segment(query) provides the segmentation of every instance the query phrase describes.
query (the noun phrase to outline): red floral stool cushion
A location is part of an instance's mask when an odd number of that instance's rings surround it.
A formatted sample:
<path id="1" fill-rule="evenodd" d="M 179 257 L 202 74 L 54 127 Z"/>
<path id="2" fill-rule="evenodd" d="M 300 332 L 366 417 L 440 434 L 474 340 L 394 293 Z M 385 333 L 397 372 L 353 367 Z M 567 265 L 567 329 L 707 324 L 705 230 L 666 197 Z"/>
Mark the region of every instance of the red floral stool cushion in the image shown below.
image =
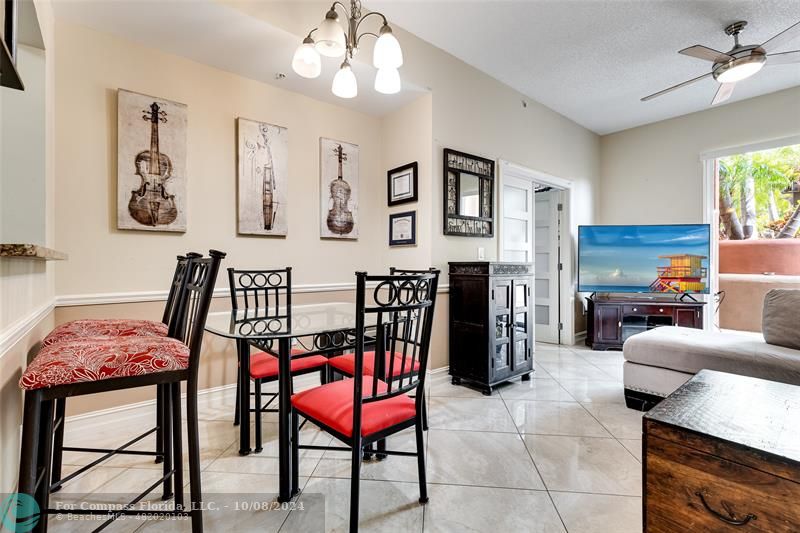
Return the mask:
<path id="1" fill-rule="evenodd" d="M 19 383 L 21 388 L 31 390 L 68 384 L 142 375 L 158 372 L 187 369 L 189 364 L 189 348 L 178 340 L 158 337 L 126 337 L 114 339 L 96 339 L 80 341 L 69 341 L 58 343 L 42 348 L 23 374 Z"/>
<path id="2" fill-rule="evenodd" d="M 82 319 L 68 322 L 58 326 L 49 333 L 42 343 L 43 347 L 66 341 L 79 340 L 91 337 L 107 337 L 111 338 L 126 337 L 167 337 L 169 328 L 161 322 L 147 320 L 125 319 Z"/>

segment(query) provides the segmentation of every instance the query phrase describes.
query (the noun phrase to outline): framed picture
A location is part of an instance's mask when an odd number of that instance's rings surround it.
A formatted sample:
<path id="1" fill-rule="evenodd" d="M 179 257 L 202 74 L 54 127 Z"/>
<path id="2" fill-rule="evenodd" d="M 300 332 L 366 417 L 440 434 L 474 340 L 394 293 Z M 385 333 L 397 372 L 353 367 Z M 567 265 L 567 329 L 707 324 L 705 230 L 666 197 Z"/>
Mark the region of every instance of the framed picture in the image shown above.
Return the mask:
<path id="1" fill-rule="evenodd" d="M 238 138 L 238 162 L 237 175 L 238 197 L 238 234 L 274 236 L 286 236 L 288 228 L 287 212 L 288 168 L 288 129 L 283 127 L 241 118 L 237 118 Z"/>
<path id="2" fill-rule="evenodd" d="M 388 194 L 388 205 L 391 206 L 418 201 L 418 162 L 414 162 L 391 170 L 387 173 L 388 182 L 387 186 Z"/>
<path id="3" fill-rule="evenodd" d="M 320 157 L 321 225 L 320 236 L 324 238 L 345 239 L 358 239 L 359 155 L 359 147 L 353 144 L 325 138 L 320 138 Z"/>
<path id="4" fill-rule="evenodd" d="M 176 232 L 185 232 L 187 228 L 187 184 L 186 165 L 187 143 L 187 106 L 173 101 L 119 89 L 118 95 L 117 200 L 117 229 Z"/>
<path id="5" fill-rule="evenodd" d="M 416 245 L 416 211 L 411 211 L 393 214 L 390 214 L 389 223 L 389 246 L 410 245 Z"/>
<path id="6" fill-rule="evenodd" d="M 448 235 L 489 238 L 494 236 L 494 161 L 484 158 L 449 149 L 444 149 L 444 179 L 443 234 Z"/>

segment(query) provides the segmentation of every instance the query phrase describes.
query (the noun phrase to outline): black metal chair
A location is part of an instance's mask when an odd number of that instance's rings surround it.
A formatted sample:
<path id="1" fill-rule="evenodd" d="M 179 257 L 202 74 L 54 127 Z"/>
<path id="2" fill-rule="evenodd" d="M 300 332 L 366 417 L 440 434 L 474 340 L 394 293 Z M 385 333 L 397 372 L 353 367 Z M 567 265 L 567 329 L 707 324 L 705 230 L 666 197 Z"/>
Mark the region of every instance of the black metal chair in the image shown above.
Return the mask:
<path id="1" fill-rule="evenodd" d="M 203 531 L 197 401 L 199 361 L 205 324 L 220 263 L 225 254 L 211 249 L 207 259 L 188 258 L 186 271 L 177 294 L 173 319 L 170 325 L 170 337 L 131 337 L 103 340 L 98 339 L 57 343 L 43 349 L 26 370 L 19 383 L 25 391 L 19 484 L 18 492 L 34 496 L 43 514 L 33 530 L 40 533 L 47 530 L 47 515 L 62 511 L 49 508 L 50 476 L 53 448 L 54 402 L 63 398 L 154 385 L 165 387 L 162 418 L 164 475 L 125 507 L 115 511 L 100 529 L 123 515 L 140 515 L 187 516 L 191 518 L 193 532 Z M 182 455 L 181 384 L 186 381 L 187 426 L 190 481 L 190 507 L 184 505 Z M 174 510 L 163 511 L 143 510 L 130 508 L 159 486 L 164 486 L 165 497 L 171 496 L 174 487 Z M 141 453 L 126 449 L 157 429 L 153 428 L 119 447 L 115 453 Z M 78 509 L 75 514 L 108 515 L 108 510 Z M 85 471 L 113 455 L 107 453 L 80 470 Z"/>
<path id="2" fill-rule="evenodd" d="M 350 517 L 350 532 L 358 531 L 360 468 L 365 449 L 393 434 L 413 426 L 416 433 L 416 452 L 381 450 L 384 455 L 417 456 L 421 504 L 428 501 L 426 482 L 423 435 L 423 394 L 419 391 L 424 389 L 439 271 L 415 275 L 369 276 L 365 273 L 357 273 L 355 371 L 353 378 L 336 381 L 292 395 L 292 476 L 297 477 L 299 449 L 331 449 L 350 450 L 352 455 Z M 344 443 L 347 447 L 300 446 L 298 440 L 300 415 Z M 390 366 L 369 376 L 364 370 L 366 324 L 374 325 L 376 366 L 387 360 Z M 414 369 L 402 378 L 384 381 L 378 378 L 379 372 L 392 376 L 395 364 Z M 367 303 L 367 283 L 377 283 Z M 400 359 L 381 357 L 387 353 L 400 354 Z"/>
<path id="3" fill-rule="evenodd" d="M 244 309 L 250 311 L 265 328 L 287 328 L 290 320 L 292 293 L 291 288 L 291 266 L 284 269 L 270 270 L 240 270 L 228 268 L 228 273 L 232 310 L 240 310 L 240 300 Z M 270 345 L 251 344 L 259 350 L 250 354 L 249 378 L 253 380 L 254 386 L 250 395 L 254 397 L 254 407 L 248 410 L 256 414 L 255 425 L 255 453 L 262 451 L 262 428 L 261 413 L 279 411 L 268 406 L 278 397 L 277 393 L 268 394 L 270 397 L 266 404 L 262 404 L 262 385 L 278 380 L 279 367 L 277 354 Z M 328 360 L 326 356 L 306 354 L 307 349 L 291 347 L 291 375 L 296 376 L 316 372 L 320 373 L 321 384 L 326 382 L 328 371 L 327 364 Z M 234 425 L 240 424 L 241 382 L 242 376 L 237 372 L 236 401 L 234 420 Z"/>
<path id="4" fill-rule="evenodd" d="M 184 286 L 184 278 L 189 258 L 198 259 L 202 257 L 200 253 L 190 252 L 183 256 L 178 256 L 161 322 L 121 319 L 77 320 L 63 324 L 54 329 L 42 342 L 43 347 L 70 340 L 79 340 L 91 337 L 98 338 L 102 337 L 117 338 L 128 336 L 170 336 L 170 326 L 177 313 L 179 292 Z M 66 419 L 66 398 L 55 399 L 55 410 L 52 475 L 51 491 L 56 492 L 68 481 L 83 472 L 74 472 L 66 478 L 62 478 L 63 451 L 68 451 L 117 454 L 112 449 L 67 447 L 63 446 Z M 155 463 L 163 463 L 163 434 L 164 394 L 168 394 L 167 387 L 159 385 L 157 389 L 156 406 L 157 419 L 156 424 L 156 442 Z"/>

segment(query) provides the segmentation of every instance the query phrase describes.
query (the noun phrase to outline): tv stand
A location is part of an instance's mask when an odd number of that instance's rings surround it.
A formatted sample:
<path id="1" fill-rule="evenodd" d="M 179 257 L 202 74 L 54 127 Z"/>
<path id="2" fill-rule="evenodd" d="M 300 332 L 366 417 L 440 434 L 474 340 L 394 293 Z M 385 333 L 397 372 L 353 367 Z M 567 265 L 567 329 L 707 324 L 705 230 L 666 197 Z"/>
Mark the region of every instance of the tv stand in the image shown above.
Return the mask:
<path id="1" fill-rule="evenodd" d="M 624 342 L 628 337 L 657 327 L 674 325 L 699 329 L 703 328 L 703 314 L 704 302 L 663 299 L 660 295 L 646 296 L 639 295 L 630 297 L 607 295 L 587 298 L 588 306 L 586 345 L 595 350 L 621 349 Z"/>

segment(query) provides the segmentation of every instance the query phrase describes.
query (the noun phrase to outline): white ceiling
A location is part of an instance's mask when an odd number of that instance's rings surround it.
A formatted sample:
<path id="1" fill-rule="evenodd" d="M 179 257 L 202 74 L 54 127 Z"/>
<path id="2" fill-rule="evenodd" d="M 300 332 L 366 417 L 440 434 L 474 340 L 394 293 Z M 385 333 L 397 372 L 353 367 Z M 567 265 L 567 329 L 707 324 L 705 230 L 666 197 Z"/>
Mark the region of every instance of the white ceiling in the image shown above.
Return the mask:
<path id="1" fill-rule="evenodd" d="M 310 80 L 299 77 L 292 71 L 291 62 L 294 51 L 302 39 L 238 9 L 220 4 L 212 0 L 177 0 L 156 2 L 148 0 L 56 0 L 54 4 L 56 17 L 77 23 L 204 64 L 331 103 L 376 116 L 380 116 L 400 108 L 420 96 L 425 90 L 404 81 L 402 93 L 391 95 L 384 95 L 373 90 L 375 71 L 370 64 L 354 61 L 353 69 L 359 82 L 359 95 L 352 99 L 340 99 L 330 92 L 332 80 L 341 60 L 323 57 L 323 73 L 318 79 Z M 285 79 L 277 80 L 276 73 L 285 73 Z"/>
<path id="2" fill-rule="evenodd" d="M 717 83 L 711 78 L 648 102 L 639 102 L 641 97 L 710 71 L 711 63 L 677 54 L 678 50 L 698 43 L 727 52 L 734 43 L 722 30 L 729 23 L 744 19 L 750 22 L 742 36 L 742 43 L 761 43 L 800 20 L 800 0 L 584 0 L 474 1 L 364 0 L 370 9 L 383 12 L 391 21 L 593 131 L 605 134 L 709 108 Z M 738 85 L 728 103 L 800 85 L 800 65 L 770 66 Z M 800 38 L 786 45 L 781 51 L 800 49 Z"/>

